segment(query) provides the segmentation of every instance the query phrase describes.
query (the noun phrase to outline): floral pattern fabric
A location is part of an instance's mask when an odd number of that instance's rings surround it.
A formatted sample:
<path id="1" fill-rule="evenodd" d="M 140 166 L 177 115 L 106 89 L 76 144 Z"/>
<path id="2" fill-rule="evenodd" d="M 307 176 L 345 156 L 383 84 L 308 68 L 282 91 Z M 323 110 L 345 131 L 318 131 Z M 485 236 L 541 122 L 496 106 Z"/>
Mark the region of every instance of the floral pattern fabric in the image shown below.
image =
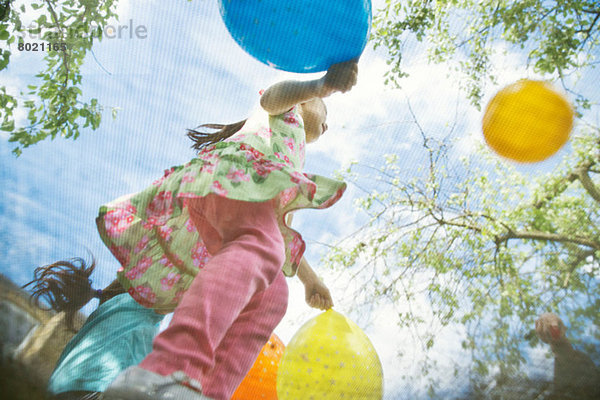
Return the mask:
<path id="1" fill-rule="evenodd" d="M 140 304 L 165 313 L 173 310 L 199 270 L 206 264 L 210 256 L 188 214 L 187 201 L 213 193 L 227 198 L 252 202 L 262 202 L 275 199 L 278 222 L 286 247 L 286 260 L 282 270 L 288 276 L 294 275 L 305 248 L 301 235 L 286 225 L 286 213 L 303 208 L 328 208 L 341 197 L 346 187 L 345 183 L 316 175 L 301 173 L 304 162 L 305 138 L 302 120 L 295 108 L 281 115 L 249 119 L 241 130 L 228 139 L 204 149 L 187 164 L 167 169 L 163 176 L 142 192 L 122 197 L 100 208 L 97 224 L 101 238 L 122 266 L 118 272 L 119 281 Z"/>

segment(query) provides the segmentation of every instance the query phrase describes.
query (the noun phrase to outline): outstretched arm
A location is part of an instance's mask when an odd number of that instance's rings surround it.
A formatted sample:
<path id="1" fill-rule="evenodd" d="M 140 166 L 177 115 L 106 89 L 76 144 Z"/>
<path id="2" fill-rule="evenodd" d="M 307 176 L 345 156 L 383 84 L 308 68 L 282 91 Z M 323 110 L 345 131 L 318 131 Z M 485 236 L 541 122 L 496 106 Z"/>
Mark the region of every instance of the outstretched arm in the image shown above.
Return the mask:
<path id="1" fill-rule="evenodd" d="M 304 257 L 303 257 L 300 262 L 297 273 L 298 277 L 303 283 L 305 287 L 305 300 L 309 306 L 323 310 L 329 309 L 333 307 L 333 301 L 329 290 L 325 284 L 320 280 L 314 271 L 310 266 Z"/>
<path id="2" fill-rule="evenodd" d="M 264 110 L 273 115 L 279 115 L 289 110 L 296 105 L 310 100 L 316 97 L 326 97 L 337 91 L 344 93 L 352 88 L 356 83 L 358 71 L 358 66 L 356 61 L 349 61 L 332 65 L 324 76 L 319 79 L 307 81 L 286 81 L 280 82 L 269 87 L 264 93 L 261 98 L 260 103 Z"/>

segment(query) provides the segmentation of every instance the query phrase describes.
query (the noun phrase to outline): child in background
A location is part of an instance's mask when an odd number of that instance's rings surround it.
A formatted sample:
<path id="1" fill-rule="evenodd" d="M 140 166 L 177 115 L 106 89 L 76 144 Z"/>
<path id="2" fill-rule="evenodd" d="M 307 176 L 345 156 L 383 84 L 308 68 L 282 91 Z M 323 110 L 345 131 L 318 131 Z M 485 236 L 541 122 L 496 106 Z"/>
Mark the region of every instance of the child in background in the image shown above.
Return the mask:
<path id="1" fill-rule="evenodd" d="M 95 268 L 94 262 L 88 267 L 83 259 L 75 259 L 70 261 L 61 261 L 35 269 L 35 279 L 24 286 L 33 285 L 32 298 L 39 304 L 40 298 L 45 298 L 54 311 L 67 313 L 66 318 L 69 328 L 73 330 L 73 318 L 78 311 L 93 298 L 99 298 L 99 306 L 87 319 L 81 328 L 65 347 L 47 384 L 48 397 L 52 400 L 96 400 L 117 375 L 130 366 L 138 364 L 152 349 L 152 340 L 158 332 L 159 325 L 164 316 L 141 306 L 131 298 L 116 280 L 102 290 L 94 290 L 91 285 L 90 276 Z"/>
<path id="2" fill-rule="evenodd" d="M 566 327 L 562 320 L 554 313 L 542 313 L 535 323 L 536 333 L 541 341 L 550 345 L 555 357 L 554 362 L 554 383 L 553 392 L 550 399 L 561 400 L 575 399 L 580 400 L 600 400 L 600 370 L 588 355 L 575 349 L 566 336 Z"/>
<path id="3" fill-rule="evenodd" d="M 357 63 L 352 61 L 332 66 L 323 78 L 305 82 L 289 81 L 276 84 L 266 90 L 259 101 L 264 111 L 263 118 L 253 118 L 230 125 L 202 125 L 217 132 L 190 130 L 189 135 L 200 154 L 186 165 L 172 168 L 149 188 L 137 194 L 123 197 L 101 208 L 96 222 L 102 239 L 122 265 L 117 278 L 131 296 L 141 304 L 160 312 L 175 311 L 170 326 L 155 338 L 152 352 L 137 366 L 127 369 L 106 390 L 105 399 L 205 399 L 228 400 L 251 366 L 262 347 L 285 314 L 288 292 L 284 276 L 298 275 L 305 286 L 307 303 L 324 310 L 333 306 L 329 291 L 303 258 L 305 246 L 300 234 L 287 226 L 287 214 L 305 208 L 327 208 L 336 202 L 345 190 L 345 183 L 303 172 L 305 144 L 316 141 L 327 129 L 326 121 L 327 111 L 322 99 L 337 91 L 346 92 L 356 83 Z"/>

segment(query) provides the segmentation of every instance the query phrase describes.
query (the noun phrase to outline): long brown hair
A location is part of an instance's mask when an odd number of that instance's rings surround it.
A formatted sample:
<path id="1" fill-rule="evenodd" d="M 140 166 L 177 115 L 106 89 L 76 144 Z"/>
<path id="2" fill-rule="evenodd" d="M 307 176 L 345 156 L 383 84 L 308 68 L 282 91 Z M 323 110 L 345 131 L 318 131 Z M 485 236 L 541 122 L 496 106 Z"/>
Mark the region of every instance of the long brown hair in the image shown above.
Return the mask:
<path id="1" fill-rule="evenodd" d="M 230 137 L 239 131 L 243 126 L 247 120 L 246 119 L 235 123 L 225 125 L 221 124 L 204 124 L 199 126 L 198 128 L 205 128 L 213 130 L 213 132 L 199 131 L 192 129 L 188 129 L 187 136 L 195 143 L 191 146 L 195 150 L 201 150 L 205 147 L 222 141 Z"/>
<path id="2" fill-rule="evenodd" d="M 32 289 L 31 299 L 41 308 L 41 299 L 45 300 L 51 310 L 66 313 L 66 322 L 69 329 L 74 330 L 73 322 L 75 314 L 92 299 L 96 297 L 100 299 L 100 304 L 118 294 L 126 292 L 116 280 L 102 290 L 94 290 L 90 277 L 96 266 L 94 259 L 89 267 L 82 258 L 75 258 L 68 261 L 60 261 L 34 269 L 34 279 L 22 287 L 25 288 L 31 285 Z"/>

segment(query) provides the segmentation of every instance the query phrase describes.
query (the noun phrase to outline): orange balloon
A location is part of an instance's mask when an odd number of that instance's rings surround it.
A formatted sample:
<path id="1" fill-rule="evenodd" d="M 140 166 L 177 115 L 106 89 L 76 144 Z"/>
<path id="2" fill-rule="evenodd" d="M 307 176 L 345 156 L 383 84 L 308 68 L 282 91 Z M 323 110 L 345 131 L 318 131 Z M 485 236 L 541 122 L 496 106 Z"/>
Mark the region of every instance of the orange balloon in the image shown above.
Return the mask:
<path id="1" fill-rule="evenodd" d="M 232 396 L 231 400 L 277 400 L 276 380 L 279 363 L 282 357 L 285 347 L 283 343 L 276 334 L 272 334 L 269 340 L 262 349 L 254 364 L 244 379 L 240 384 Z"/>
<path id="2" fill-rule="evenodd" d="M 520 162 L 536 162 L 541 161 L 555 154 L 567 141 L 572 128 L 574 112 L 572 106 L 562 93 L 558 91 L 546 82 L 526 79 L 522 79 L 501 89 L 490 101 L 487 106 L 483 117 L 482 126 L 484 137 L 488 145 L 501 156 Z"/>

